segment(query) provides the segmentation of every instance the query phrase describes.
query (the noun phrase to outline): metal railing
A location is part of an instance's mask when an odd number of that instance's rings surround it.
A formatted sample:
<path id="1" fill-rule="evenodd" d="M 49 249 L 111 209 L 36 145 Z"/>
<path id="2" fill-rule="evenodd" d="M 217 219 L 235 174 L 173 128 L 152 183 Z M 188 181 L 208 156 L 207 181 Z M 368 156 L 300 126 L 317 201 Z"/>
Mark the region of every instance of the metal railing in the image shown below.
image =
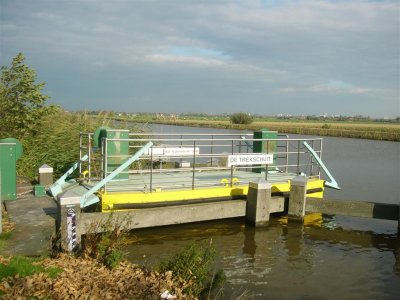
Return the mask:
<path id="1" fill-rule="evenodd" d="M 131 133 L 128 139 L 102 138 L 101 151 L 93 152 L 93 133 L 81 133 L 80 144 L 80 157 L 86 154 L 90 157 L 87 163 L 82 165 L 80 172 L 86 168 L 87 180 L 102 180 L 116 168 L 110 168 L 109 161 L 117 158 L 123 161 L 135 154 L 146 143 L 151 141 L 154 145 L 129 167 L 120 173 L 125 175 L 125 180 L 119 180 L 105 185 L 105 190 L 109 191 L 140 190 L 148 192 L 153 192 L 162 189 L 178 189 L 182 188 L 193 189 L 218 185 L 232 186 L 244 182 L 239 182 L 238 178 L 252 178 L 265 176 L 268 180 L 279 180 L 284 181 L 295 176 L 300 173 L 320 178 L 320 165 L 302 143 L 307 142 L 318 156 L 322 156 L 322 138 L 292 139 L 285 135 L 278 135 L 276 139 L 254 139 L 252 134 L 156 134 Z M 229 155 L 237 155 L 253 153 L 253 147 L 254 143 L 263 143 L 267 152 L 273 147 L 274 162 L 268 165 L 229 166 L 227 162 Z M 109 154 L 108 148 L 112 145 L 119 145 L 123 143 L 128 145 L 128 152 L 123 154 Z M 101 172 L 93 172 L 93 167 Z"/>

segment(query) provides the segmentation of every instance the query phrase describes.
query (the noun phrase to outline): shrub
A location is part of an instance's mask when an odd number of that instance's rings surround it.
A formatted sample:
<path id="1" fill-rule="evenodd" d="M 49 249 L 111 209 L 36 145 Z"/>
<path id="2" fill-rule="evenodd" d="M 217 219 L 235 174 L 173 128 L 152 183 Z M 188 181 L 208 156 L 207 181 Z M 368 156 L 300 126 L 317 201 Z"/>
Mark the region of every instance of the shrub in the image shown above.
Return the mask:
<path id="1" fill-rule="evenodd" d="M 94 131 L 95 128 L 107 122 L 106 118 L 93 118 L 85 114 L 63 112 L 60 109 L 58 112 L 44 117 L 39 129 L 33 134 L 28 136 L 21 141 L 24 149 L 24 153 L 18 161 L 17 166 L 18 175 L 23 175 L 28 177 L 33 180 L 37 174 L 38 168 L 45 163 L 53 167 L 56 178 L 63 174 L 74 163 L 79 159 L 79 132 Z"/>
<path id="2" fill-rule="evenodd" d="M 81 254 L 83 257 L 88 256 L 97 260 L 106 266 L 111 269 L 117 266 L 124 257 L 125 255 L 122 249 L 126 242 L 126 236 L 128 232 L 124 224 L 130 223 L 125 218 L 119 219 L 114 218 L 113 214 L 111 213 L 108 219 L 104 222 L 94 222 L 90 224 L 86 235 L 82 237 L 82 245 Z"/>
<path id="3" fill-rule="evenodd" d="M 231 115 L 230 118 L 231 123 L 234 124 L 246 124 L 244 125 L 251 124 L 253 121 L 253 119 L 251 115 L 247 113 L 241 112 L 240 113 L 236 113 Z"/>
<path id="4" fill-rule="evenodd" d="M 331 127 L 329 124 L 325 123 L 324 126 L 323 124 L 321 128 L 324 129 L 330 129 Z"/>
<path id="5" fill-rule="evenodd" d="M 213 272 L 214 261 L 216 256 L 216 251 L 213 246 L 202 243 L 194 242 L 188 246 L 180 253 L 168 260 L 160 263 L 159 268 L 160 272 L 172 271 L 174 278 L 185 286 L 184 291 L 187 295 L 194 297 L 209 298 L 213 295 L 215 297 L 221 294 L 221 288 L 225 280 L 225 276 L 223 270 L 220 270 Z"/>

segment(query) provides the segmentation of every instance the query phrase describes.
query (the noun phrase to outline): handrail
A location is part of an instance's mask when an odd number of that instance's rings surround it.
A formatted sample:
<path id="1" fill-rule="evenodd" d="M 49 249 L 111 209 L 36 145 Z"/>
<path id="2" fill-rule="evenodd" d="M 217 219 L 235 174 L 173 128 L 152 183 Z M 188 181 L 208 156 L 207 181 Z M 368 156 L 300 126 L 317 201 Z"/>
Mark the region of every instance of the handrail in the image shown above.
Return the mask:
<path id="1" fill-rule="evenodd" d="M 274 168 L 267 171 L 272 174 L 282 173 L 285 177 L 297 174 L 304 169 L 307 174 L 314 175 L 313 167 L 318 166 L 318 171 L 323 168 L 316 159 L 311 160 L 311 167 L 309 171 L 310 162 L 303 160 L 306 158 L 310 159 L 310 151 L 302 145 L 303 141 L 312 148 L 316 145 L 322 144 L 322 138 L 318 137 L 300 138 L 291 138 L 287 135 L 280 134 L 275 138 L 254 138 L 253 134 L 242 133 L 236 134 L 222 134 L 216 133 L 212 134 L 158 133 L 131 133 L 125 138 L 108 138 L 102 140 L 103 144 L 101 156 L 101 168 L 103 173 L 102 178 L 107 179 L 114 171 L 107 172 L 108 159 L 117 157 L 124 160 L 131 158 L 131 153 L 117 153 L 107 154 L 107 142 L 123 142 L 128 144 L 129 152 L 135 152 L 148 142 L 153 142 L 152 153 L 148 150 L 137 158 L 138 164 L 142 178 L 134 184 L 141 185 L 146 191 L 150 185 L 150 193 L 152 192 L 153 178 L 155 173 L 163 173 L 176 172 L 180 173 L 189 172 L 194 173 L 188 176 L 193 177 L 204 170 L 221 171 L 231 171 L 231 175 L 227 173 L 226 178 L 232 177 L 236 171 L 254 171 L 254 167 L 245 166 L 230 168 L 225 167 L 228 154 L 238 153 L 243 154 L 251 152 L 253 142 L 276 143 L 277 147 L 274 151 Z M 81 202 L 83 207 L 99 201 L 95 193 L 100 190 L 105 192 L 118 189 L 122 190 L 127 184 L 120 182 L 109 182 L 102 183 Z M 122 167 L 120 173 L 126 177 L 126 174 L 136 174 L 136 171 Z M 327 187 L 339 188 L 334 179 L 325 183 Z M 323 149 L 318 147 L 314 150 L 314 156 L 320 158 Z M 194 152 L 174 150 L 174 148 L 194 148 Z M 191 184 L 192 188 L 201 187 L 202 181 Z M 160 169 L 154 169 L 153 161 L 156 161 Z M 190 164 L 181 167 L 182 162 Z M 325 166 L 324 173 L 329 173 Z M 170 148 L 172 150 L 157 150 Z M 163 163 L 167 165 L 163 170 Z M 143 170 L 144 166 L 150 170 Z M 144 164 L 139 163 L 144 160 Z M 86 137 L 90 139 L 91 135 Z"/>
<path id="2" fill-rule="evenodd" d="M 179 142 L 183 140 L 179 138 L 170 139 L 160 138 L 141 138 L 139 139 L 135 138 L 129 139 L 115 138 L 111 138 L 107 140 L 110 141 L 115 141 L 128 142 L 133 141 L 137 142 L 144 141 L 150 141 L 148 140 L 159 142 Z M 265 138 L 256 139 L 252 138 L 254 139 L 245 139 L 248 141 L 279 141 L 277 142 L 284 141 L 318 141 L 323 139 L 321 138 L 310 138 L 306 139 L 304 138 L 282 139 L 284 138 L 279 139 Z M 243 141 L 243 139 L 241 138 L 231 139 L 233 138 L 227 139 L 199 139 L 201 140 L 194 138 L 190 139 L 184 139 L 185 142 L 204 141 L 212 141 L 216 142 L 221 141 Z"/>
<path id="3" fill-rule="evenodd" d="M 110 181 L 114 178 L 131 164 L 135 161 L 147 151 L 154 144 L 151 142 L 149 142 L 139 150 L 130 158 L 125 162 L 122 164 L 107 176 L 95 185 L 89 190 L 81 197 L 81 208 L 86 207 L 99 201 L 98 197 L 94 197 L 88 198 L 91 196 Z"/>
<path id="4" fill-rule="evenodd" d="M 308 143 L 304 141 L 303 144 L 316 160 L 330 180 L 329 182 L 325 182 L 325 186 L 327 186 L 338 190 L 342 189 L 338 186 L 338 184 L 325 165 L 317 154 L 314 150 Z"/>
<path id="5" fill-rule="evenodd" d="M 66 178 L 72 174 L 79 166 L 80 168 L 81 163 L 87 160 L 88 160 L 88 155 L 84 155 L 78 162 L 74 163 L 74 164 L 68 171 L 64 173 L 64 175 L 59 178 L 50 188 L 50 191 L 53 196 L 54 197 L 55 197 L 61 193 L 62 193 L 62 186 L 65 182 Z"/>

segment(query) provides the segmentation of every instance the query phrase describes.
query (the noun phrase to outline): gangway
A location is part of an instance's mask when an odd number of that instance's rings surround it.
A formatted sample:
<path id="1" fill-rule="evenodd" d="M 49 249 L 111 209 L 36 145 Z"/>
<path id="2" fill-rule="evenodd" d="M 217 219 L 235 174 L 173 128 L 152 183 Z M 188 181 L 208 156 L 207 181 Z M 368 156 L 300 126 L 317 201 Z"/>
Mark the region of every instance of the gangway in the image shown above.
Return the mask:
<path id="1" fill-rule="evenodd" d="M 94 133 L 80 133 L 80 162 L 79 169 L 82 177 L 78 184 L 100 200 L 100 207 L 103 212 L 114 210 L 134 209 L 167 205 L 173 205 L 242 198 L 247 196 L 249 182 L 253 182 L 263 178 L 272 183 L 272 194 L 282 196 L 289 192 L 291 180 L 300 173 L 308 176 L 307 191 L 310 197 L 322 198 L 325 181 L 321 175 L 322 138 L 293 138 L 273 131 L 263 130 L 252 133 L 197 134 L 130 133 L 126 130 L 100 128 Z M 81 206 L 85 208 L 88 204 L 99 205 L 84 199 L 89 196 L 82 194 Z M 128 164 L 123 164 L 136 154 L 135 159 Z M 245 163 L 233 162 L 234 158 L 239 160 Z M 104 180 L 112 174 L 112 179 Z"/>

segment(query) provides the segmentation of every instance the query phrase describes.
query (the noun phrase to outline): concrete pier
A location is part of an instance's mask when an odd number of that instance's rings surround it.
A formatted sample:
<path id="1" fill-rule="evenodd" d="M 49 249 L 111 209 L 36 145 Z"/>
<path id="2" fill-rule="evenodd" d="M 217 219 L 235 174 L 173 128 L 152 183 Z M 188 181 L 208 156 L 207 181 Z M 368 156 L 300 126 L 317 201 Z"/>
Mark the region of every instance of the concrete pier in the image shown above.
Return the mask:
<path id="1" fill-rule="evenodd" d="M 290 194 L 289 199 L 288 218 L 291 220 L 298 221 L 302 222 L 304 218 L 305 212 L 306 200 L 307 186 L 308 176 L 298 176 L 293 178 L 291 182 Z"/>
<path id="2" fill-rule="evenodd" d="M 267 226 L 269 222 L 270 216 L 271 189 L 272 185 L 263 179 L 259 179 L 257 182 L 250 182 L 246 205 L 246 221 L 255 226 Z"/>

